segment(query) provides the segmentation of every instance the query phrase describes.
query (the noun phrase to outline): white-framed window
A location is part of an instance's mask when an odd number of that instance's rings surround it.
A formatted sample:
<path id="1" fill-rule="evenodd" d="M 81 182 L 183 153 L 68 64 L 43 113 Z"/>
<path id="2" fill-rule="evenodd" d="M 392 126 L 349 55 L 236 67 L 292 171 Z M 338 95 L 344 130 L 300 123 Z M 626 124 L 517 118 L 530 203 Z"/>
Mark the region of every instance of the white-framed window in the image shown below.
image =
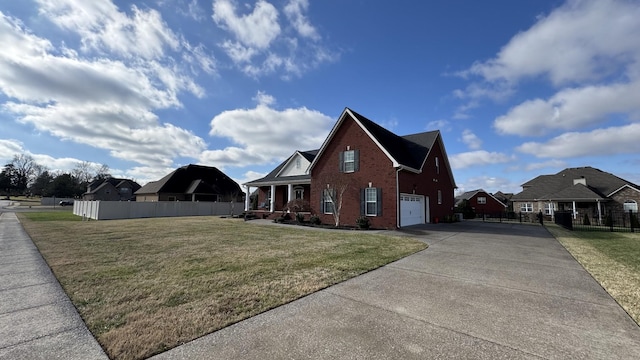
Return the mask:
<path id="1" fill-rule="evenodd" d="M 300 169 L 301 167 L 301 159 L 299 158 L 297 158 L 295 164 L 296 169 Z"/>
<path id="2" fill-rule="evenodd" d="M 438 204 L 442 204 L 442 194 L 441 190 L 438 190 L 437 193 L 437 200 Z"/>
<path id="3" fill-rule="evenodd" d="M 544 213 L 546 215 L 552 215 L 553 213 L 556 209 L 556 207 L 554 203 L 547 203 L 545 204 Z"/>
<path id="4" fill-rule="evenodd" d="M 627 212 L 631 211 L 635 213 L 639 212 L 638 211 L 638 205 L 636 201 L 634 200 L 626 200 L 623 205 L 623 208 L 625 212 Z"/>
<path id="5" fill-rule="evenodd" d="M 355 172 L 359 170 L 359 150 L 347 150 L 339 153 L 339 171 L 345 173 L 350 173 Z"/>
<path id="6" fill-rule="evenodd" d="M 324 190 L 323 191 L 323 197 L 322 201 L 323 213 L 326 214 L 333 214 L 334 212 L 334 204 L 332 200 L 330 195 L 333 193 L 333 189 L 326 189 Z"/>
<path id="7" fill-rule="evenodd" d="M 344 172 L 354 172 L 355 170 L 355 154 L 354 150 L 349 150 L 351 151 L 345 151 L 344 154 Z"/>
<path id="8" fill-rule="evenodd" d="M 522 203 L 521 206 L 520 211 L 523 212 L 533 212 L 533 204 L 531 203 Z"/>
<path id="9" fill-rule="evenodd" d="M 304 188 L 302 187 L 295 187 L 294 190 L 294 198 L 297 199 L 304 199 Z"/>
<path id="10" fill-rule="evenodd" d="M 365 215 L 368 216 L 376 216 L 377 214 L 377 188 L 366 188 L 365 191 Z"/>
<path id="11" fill-rule="evenodd" d="M 436 157 L 435 158 L 436 174 L 439 174 L 440 172 L 439 159 L 440 158 Z"/>
<path id="12" fill-rule="evenodd" d="M 477 204 L 486 204 L 486 197 L 479 197 L 481 196 L 477 197 Z"/>

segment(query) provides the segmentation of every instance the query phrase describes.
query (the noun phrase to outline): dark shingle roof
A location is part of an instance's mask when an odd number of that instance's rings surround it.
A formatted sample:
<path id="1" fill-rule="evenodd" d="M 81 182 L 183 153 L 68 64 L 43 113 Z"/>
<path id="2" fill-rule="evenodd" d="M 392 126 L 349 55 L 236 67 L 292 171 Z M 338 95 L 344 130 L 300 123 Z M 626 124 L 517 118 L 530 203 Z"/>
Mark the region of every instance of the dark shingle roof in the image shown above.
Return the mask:
<path id="1" fill-rule="evenodd" d="M 154 182 L 150 182 L 135 192 L 136 195 L 143 194 L 172 193 L 191 193 L 196 192 L 201 193 L 226 194 L 241 193 L 240 186 L 217 168 L 191 164 L 179 168 L 173 171 L 159 180 Z"/>
<path id="2" fill-rule="evenodd" d="M 84 194 L 89 194 L 96 193 L 100 189 L 106 186 L 107 183 L 112 185 L 117 188 L 121 187 L 121 186 L 126 184 L 127 182 L 131 184 L 132 188 L 132 193 L 136 191 L 142 187 L 136 182 L 132 180 L 128 179 L 116 178 L 111 177 L 104 179 L 96 180 L 89 184 L 88 188 L 92 189 Z"/>
<path id="3" fill-rule="evenodd" d="M 420 169 L 431 148 L 434 144 L 440 131 L 434 131 L 412 134 L 404 136 L 399 136 L 354 111 L 350 109 L 350 111 L 390 155 L 400 164 L 415 169 Z"/>
<path id="4" fill-rule="evenodd" d="M 523 191 L 513 196 L 512 200 L 576 200 L 585 199 L 593 200 L 606 198 L 614 192 L 624 186 L 627 185 L 638 189 L 638 186 L 614 175 L 592 167 L 579 167 L 575 168 L 567 168 L 553 175 L 541 175 L 529 181 L 522 185 Z M 584 179 L 585 185 L 580 183 L 574 184 L 575 179 Z"/>

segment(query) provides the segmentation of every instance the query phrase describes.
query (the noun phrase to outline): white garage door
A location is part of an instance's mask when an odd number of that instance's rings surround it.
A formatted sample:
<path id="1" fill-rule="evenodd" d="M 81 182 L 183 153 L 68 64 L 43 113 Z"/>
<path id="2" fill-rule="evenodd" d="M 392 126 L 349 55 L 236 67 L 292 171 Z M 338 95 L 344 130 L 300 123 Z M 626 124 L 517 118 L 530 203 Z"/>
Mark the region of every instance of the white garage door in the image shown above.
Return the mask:
<path id="1" fill-rule="evenodd" d="M 407 194 L 401 194 L 401 227 L 406 226 L 425 223 L 425 215 L 424 196 L 419 195 Z"/>

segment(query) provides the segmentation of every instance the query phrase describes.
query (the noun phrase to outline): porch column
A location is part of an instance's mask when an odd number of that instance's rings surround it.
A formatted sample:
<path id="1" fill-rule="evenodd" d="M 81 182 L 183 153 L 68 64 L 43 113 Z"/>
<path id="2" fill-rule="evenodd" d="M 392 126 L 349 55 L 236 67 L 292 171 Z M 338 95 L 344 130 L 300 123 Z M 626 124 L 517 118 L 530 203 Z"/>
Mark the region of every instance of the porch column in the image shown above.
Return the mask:
<path id="1" fill-rule="evenodd" d="M 270 187 L 270 191 L 271 195 L 269 201 L 270 199 L 270 212 L 274 212 L 275 210 L 275 185 L 271 185 Z"/>
<path id="2" fill-rule="evenodd" d="M 601 225 L 602 223 L 601 214 L 601 210 L 600 201 L 598 200 L 596 200 L 597 204 L 598 216 L 598 225 Z"/>
<path id="3" fill-rule="evenodd" d="M 250 209 L 249 210 L 250 205 L 250 201 L 251 187 L 247 185 L 246 188 L 245 205 L 245 211 L 249 211 Z"/>
<path id="4" fill-rule="evenodd" d="M 293 184 L 289 183 L 291 184 L 288 184 L 288 201 L 294 200 L 293 199 Z"/>
<path id="5" fill-rule="evenodd" d="M 575 220 L 577 217 L 576 209 L 576 205 L 575 201 L 572 202 L 573 208 L 573 219 Z"/>

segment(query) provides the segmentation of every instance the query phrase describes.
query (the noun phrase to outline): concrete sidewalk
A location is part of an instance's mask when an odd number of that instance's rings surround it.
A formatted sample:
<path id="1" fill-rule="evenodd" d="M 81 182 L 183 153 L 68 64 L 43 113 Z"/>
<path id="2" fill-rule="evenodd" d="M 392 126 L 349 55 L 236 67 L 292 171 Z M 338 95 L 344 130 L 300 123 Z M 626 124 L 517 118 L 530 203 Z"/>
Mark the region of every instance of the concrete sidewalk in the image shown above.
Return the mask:
<path id="1" fill-rule="evenodd" d="M 11 212 L 0 213 L 0 359 L 108 359 L 104 352 L 87 328 L 74 307 L 29 237 L 24 231 L 15 214 Z"/>
<path id="2" fill-rule="evenodd" d="M 425 359 L 436 358 L 510 359 L 569 358 L 640 359 L 640 329 L 626 313 L 543 227 L 536 226 L 464 222 L 456 224 L 429 225 L 410 229 L 413 235 L 417 234 L 431 245 L 428 249 L 384 267 L 257 316 L 156 356 L 154 360 L 171 359 Z"/>

